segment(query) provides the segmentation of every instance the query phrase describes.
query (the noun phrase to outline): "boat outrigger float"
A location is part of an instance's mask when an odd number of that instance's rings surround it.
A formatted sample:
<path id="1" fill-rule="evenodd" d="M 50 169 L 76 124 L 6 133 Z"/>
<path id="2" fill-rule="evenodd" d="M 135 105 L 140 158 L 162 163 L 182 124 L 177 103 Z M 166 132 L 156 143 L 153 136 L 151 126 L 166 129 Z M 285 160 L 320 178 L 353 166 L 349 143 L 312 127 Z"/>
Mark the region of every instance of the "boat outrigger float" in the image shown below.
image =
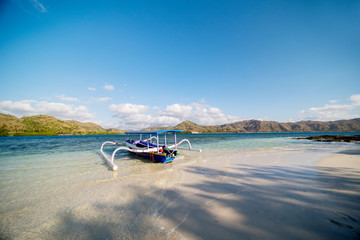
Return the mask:
<path id="1" fill-rule="evenodd" d="M 165 163 L 172 162 L 178 154 L 178 150 L 183 150 L 196 151 L 201 152 L 201 149 L 193 149 L 189 140 L 187 139 L 183 139 L 179 142 L 177 142 L 176 137 L 176 133 L 183 132 L 180 130 L 163 130 L 159 131 L 144 131 L 126 132 L 126 139 L 124 144 L 128 147 L 119 147 L 114 150 L 110 159 L 103 151 L 103 148 L 105 144 L 121 145 L 115 142 L 109 141 L 104 142 L 101 147 L 100 151 L 103 157 L 109 165 L 113 170 L 117 170 L 118 166 L 114 162 L 115 155 L 117 151 L 124 150 L 133 153 L 145 158 L 149 159 L 153 162 L 158 162 Z M 174 134 L 174 144 L 170 145 L 167 144 L 167 134 Z M 188 147 L 187 148 L 177 147 L 183 143 L 187 143 Z M 162 139 L 164 144 L 159 144 Z M 136 137 L 139 137 L 139 140 L 136 140 Z M 145 140 L 142 136 L 146 136 Z M 152 142 L 154 138 L 156 141 Z M 162 138 L 160 140 L 159 136 Z"/>

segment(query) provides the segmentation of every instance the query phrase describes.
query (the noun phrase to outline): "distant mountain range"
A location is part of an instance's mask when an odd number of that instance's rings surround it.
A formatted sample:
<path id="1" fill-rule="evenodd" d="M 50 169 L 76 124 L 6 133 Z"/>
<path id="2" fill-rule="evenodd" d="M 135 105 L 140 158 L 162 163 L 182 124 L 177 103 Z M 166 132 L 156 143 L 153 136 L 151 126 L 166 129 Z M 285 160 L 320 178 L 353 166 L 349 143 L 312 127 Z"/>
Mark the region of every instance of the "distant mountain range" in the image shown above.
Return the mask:
<path id="1" fill-rule="evenodd" d="M 176 126 L 162 127 L 155 127 L 143 129 L 148 131 L 152 130 L 171 129 L 176 129 L 191 133 L 242 133 L 251 132 L 255 133 L 288 132 L 347 132 L 360 131 L 360 118 L 357 118 L 349 120 L 329 121 L 325 122 L 321 121 L 311 121 L 289 122 L 284 123 L 272 121 L 249 120 L 243 121 L 228 124 L 209 126 L 201 126 L 194 123 L 190 121 L 185 121 Z"/>
<path id="2" fill-rule="evenodd" d="M 26 117 L 18 118 L 14 116 L 0 113 L 0 136 L 31 136 L 64 135 L 88 135 L 111 134 L 122 134 L 125 132 L 114 128 L 109 129 L 105 129 L 95 123 L 87 122 L 84 123 L 72 120 L 60 120 L 54 117 L 46 115 L 38 115 Z"/>
<path id="3" fill-rule="evenodd" d="M 284 123 L 272 121 L 248 120 L 228 124 L 209 126 L 202 126 L 190 121 L 185 121 L 175 126 L 145 128 L 144 131 L 152 131 L 166 129 L 176 129 L 181 130 L 187 133 L 241 133 L 252 132 L 256 133 L 277 132 L 351 132 L 360 131 L 360 118 L 354 118 L 356 119 L 323 122 L 321 121 L 311 121 L 289 122 Z M 89 135 L 112 134 L 124 134 L 125 130 L 120 130 L 113 128 L 105 129 L 95 123 L 85 122 L 85 123 L 73 120 L 60 120 L 54 117 L 47 115 L 40 115 L 18 118 L 14 116 L 0 113 L 0 136 L 14 136 L 59 135 Z"/>

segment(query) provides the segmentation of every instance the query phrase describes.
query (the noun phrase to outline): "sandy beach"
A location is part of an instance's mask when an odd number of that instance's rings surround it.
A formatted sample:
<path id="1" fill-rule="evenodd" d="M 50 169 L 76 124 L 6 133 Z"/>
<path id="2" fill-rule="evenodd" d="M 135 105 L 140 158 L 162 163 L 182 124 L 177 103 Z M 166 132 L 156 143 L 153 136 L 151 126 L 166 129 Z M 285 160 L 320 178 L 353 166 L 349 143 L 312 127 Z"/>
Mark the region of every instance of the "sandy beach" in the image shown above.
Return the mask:
<path id="1" fill-rule="evenodd" d="M 1 239 L 275 239 L 360 239 L 360 149 L 358 145 L 354 145 L 336 154 L 331 152 L 311 149 L 274 148 L 246 151 L 216 152 L 220 150 L 206 150 L 201 153 L 186 153 L 171 164 L 157 164 L 141 162 L 133 166 L 134 159 L 119 161 L 119 171 L 103 171 L 106 166 L 102 161 L 96 171 L 82 173 L 81 179 L 91 175 L 96 180 L 86 181 L 82 180 L 72 184 L 73 179 L 63 179 L 63 187 L 53 188 L 50 181 L 38 195 L 42 198 L 33 198 L 29 203 L 9 202 L 6 212 L 1 212 Z"/>
<path id="2" fill-rule="evenodd" d="M 241 159 L 225 161 L 225 165 L 221 164 L 213 168 L 206 165 L 194 167 L 189 166 L 177 193 L 183 193 L 180 199 L 170 205 L 160 217 L 165 223 L 159 223 L 167 229 L 175 230 L 186 239 L 360 239 L 360 158 L 359 149 L 346 151 L 323 159 L 317 163 L 313 162 L 300 161 L 292 162 L 298 158 L 311 158 L 310 153 L 272 150 L 247 153 Z M 185 204 L 187 211 L 180 206 Z M 170 219 L 177 219 L 176 224 Z"/>

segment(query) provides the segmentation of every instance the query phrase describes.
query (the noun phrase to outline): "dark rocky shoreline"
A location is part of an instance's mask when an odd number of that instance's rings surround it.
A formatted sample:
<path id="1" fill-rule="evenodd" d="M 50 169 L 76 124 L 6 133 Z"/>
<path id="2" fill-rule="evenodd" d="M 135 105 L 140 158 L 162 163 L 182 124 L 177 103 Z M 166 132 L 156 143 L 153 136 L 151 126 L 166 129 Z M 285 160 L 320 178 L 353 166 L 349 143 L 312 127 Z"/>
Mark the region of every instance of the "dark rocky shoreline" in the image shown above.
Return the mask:
<path id="1" fill-rule="evenodd" d="M 302 138 L 297 138 L 295 139 L 302 140 L 309 140 L 321 142 L 355 142 L 360 143 L 360 135 L 347 136 L 341 135 L 323 135 L 321 136 L 317 136 Z"/>

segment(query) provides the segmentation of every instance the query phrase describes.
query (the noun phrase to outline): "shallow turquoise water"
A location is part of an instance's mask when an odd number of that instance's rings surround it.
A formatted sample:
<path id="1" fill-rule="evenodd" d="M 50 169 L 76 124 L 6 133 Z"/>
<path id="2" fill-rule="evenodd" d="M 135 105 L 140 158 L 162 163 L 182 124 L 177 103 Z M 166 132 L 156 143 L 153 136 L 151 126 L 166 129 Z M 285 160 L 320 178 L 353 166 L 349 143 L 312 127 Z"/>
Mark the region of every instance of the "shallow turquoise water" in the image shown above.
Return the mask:
<path id="1" fill-rule="evenodd" d="M 48 184 L 54 182 L 54 187 L 61 182 L 79 182 L 93 179 L 106 178 L 108 174 L 102 175 L 109 170 L 102 159 L 99 153 L 99 149 L 102 143 L 106 141 L 124 142 L 126 135 L 114 135 L 112 136 L 64 136 L 30 137 L 18 137 L 0 138 L 0 190 L 1 200 L 8 199 L 7 196 L 22 189 L 25 191 L 31 191 L 36 189 L 38 184 Z M 251 133 L 247 134 L 177 134 L 177 141 L 186 138 L 190 140 L 193 148 L 199 148 L 203 150 L 202 156 L 208 152 L 214 151 L 220 155 L 230 152 L 247 151 L 258 149 L 279 148 L 283 147 L 302 148 L 307 148 L 311 146 L 323 146 L 336 149 L 341 144 L 327 143 L 317 143 L 306 141 L 300 141 L 293 138 L 315 135 L 326 134 L 359 134 L 357 133 Z M 116 164 L 123 166 L 116 175 L 129 174 L 138 171 L 138 167 L 146 169 L 148 163 L 137 158 L 126 152 L 118 152 L 116 158 Z M 106 146 L 104 152 L 111 154 L 115 147 L 113 146 Z M 183 154 L 197 157 L 199 153 L 193 153 L 183 152 Z M 171 145 L 175 139 L 168 137 L 167 143 Z"/>
<path id="2" fill-rule="evenodd" d="M 93 171 L 103 168 L 98 165 L 103 165 L 103 161 L 99 154 L 99 149 L 102 143 L 106 141 L 124 142 L 126 135 L 116 135 L 114 136 L 67 136 L 33 137 L 20 137 L 0 138 L 0 191 L 2 191 L 10 180 L 12 184 L 25 181 L 29 184 L 40 179 L 44 181 L 51 181 L 52 178 L 58 176 L 66 176 L 71 179 L 75 174 L 82 175 L 84 171 Z M 193 148 L 202 148 L 205 152 L 209 150 L 217 150 L 217 153 L 233 151 L 244 151 L 258 149 L 282 147 L 299 147 L 305 145 L 316 145 L 317 143 L 296 140 L 293 138 L 315 135 L 319 135 L 319 133 L 276 133 L 272 134 L 264 133 L 251 133 L 247 134 L 177 134 L 177 140 L 179 141 L 184 138 L 190 139 Z M 126 163 L 127 167 L 138 165 L 142 161 L 128 161 L 134 158 L 126 152 L 118 152 L 116 158 L 116 162 Z M 114 146 L 107 146 L 104 151 L 110 154 L 114 150 Z M 172 144 L 174 140 L 168 136 L 167 143 Z M 335 133 L 338 134 L 357 134 L 355 133 Z M 320 133 L 323 134 L 335 134 L 333 133 Z"/>
<path id="3" fill-rule="evenodd" d="M 235 157 L 245 151 L 260 151 L 265 149 L 310 150 L 314 152 L 335 152 L 342 149 L 347 144 L 337 143 L 318 143 L 295 140 L 294 137 L 302 137 L 327 134 L 360 134 L 356 133 L 278 133 L 270 134 L 266 133 L 258 134 L 177 134 L 177 141 L 186 138 L 190 140 L 193 147 L 202 149 L 203 153 L 187 152 L 181 153 L 181 157 L 170 164 L 154 164 L 135 157 L 127 152 L 119 152 L 116 157 L 116 163 L 119 167 L 118 171 L 114 172 L 105 164 L 99 153 L 100 145 L 106 141 L 124 142 L 126 135 L 100 136 L 62 136 L 40 137 L 18 137 L 0 138 L 0 238 L 7 238 L 26 239 L 41 236 L 42 232 L 51 227 L 45 225 L 51 223 L 52 227 L 57 225 L 59 209 L 75 209 L 79 206 L 85 206 L 88 201 L 102 194 L 105 188 L 98 187 L 105 182 L 130 182 L 144 178 L 144 188 L 147 183 L 164 184 L 171 184 L 170 178 L 178 178 L 182 172 L 175 169 L 195 161 L 212 162 L 214 156 Z M 104 150 L 110 155 L 114 149 L 112 145 Z M 167 143 L 172 145 L 173 139 L 168 136 Z M 39 223 L 44 224 L 38 229 L 33 230 Z M 22 229 L 16 228 L 19 224 L 23 226 Z M 164 173 L 166 177 L 166 181 L 161 177 Z M 45 213 L 40 210 L 47 209 Z"/>

